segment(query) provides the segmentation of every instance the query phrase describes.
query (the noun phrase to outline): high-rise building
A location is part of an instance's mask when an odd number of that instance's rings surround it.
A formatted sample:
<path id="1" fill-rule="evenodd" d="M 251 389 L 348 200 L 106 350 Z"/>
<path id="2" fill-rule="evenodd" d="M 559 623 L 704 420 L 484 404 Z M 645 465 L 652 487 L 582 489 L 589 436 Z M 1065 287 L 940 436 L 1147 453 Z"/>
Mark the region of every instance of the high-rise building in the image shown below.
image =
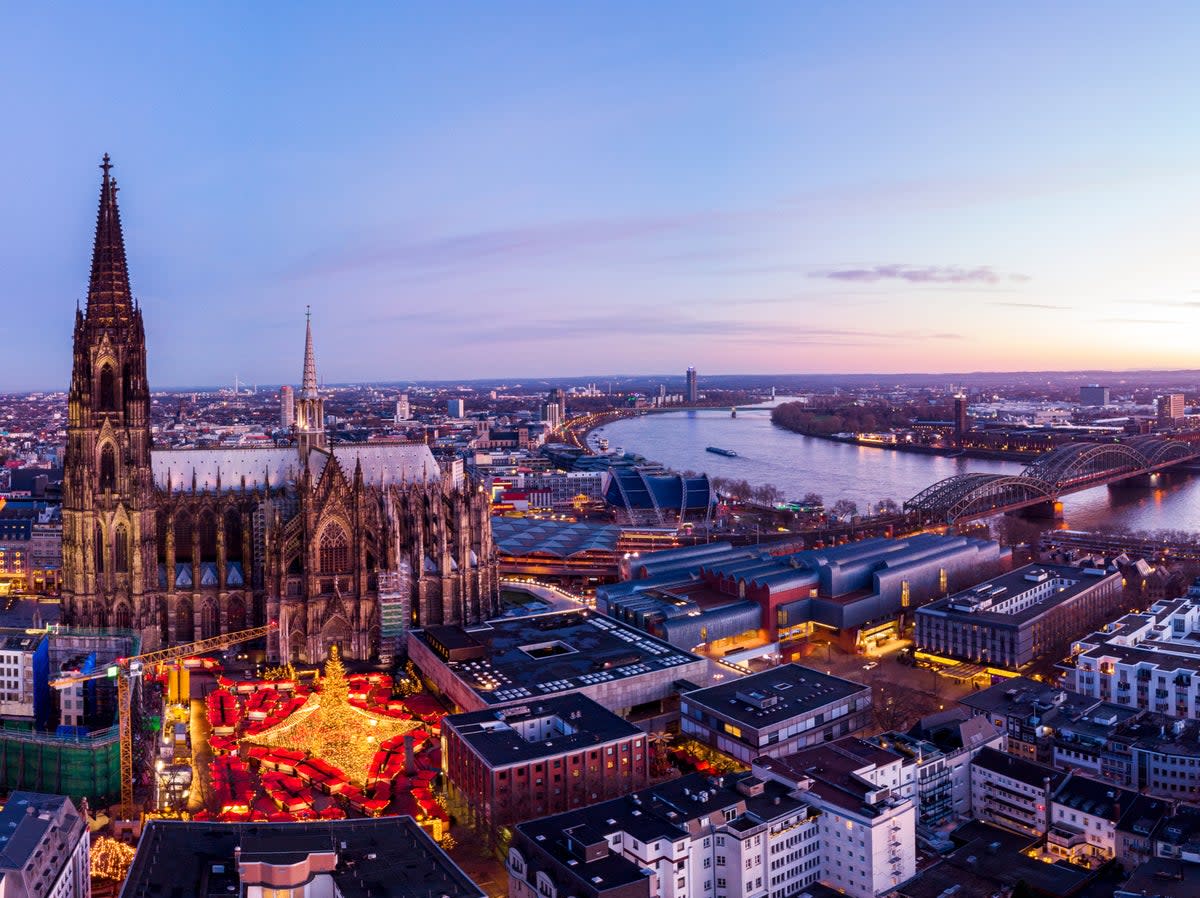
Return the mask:
<path id="1" fill-rule="evenodd" d="M 954 432 L 956 445 L 961 446 L 965 435 L 971 428 L 968 401 L 965 395 L 954 396 Z"/>
<path id="2" fill-rule="evenodd" d="M 1177 421 L 1185 416 L 1185 396 L 1181 393 L 1171 393 L 1159 396 L 1157 400 L 1157 417 L 1159 426 L 1173 426 Z"/>
<path id="3" fill-rule="evenodd" d="M 549 392 L 547 402 L 557 406 L 558 414 L 558 422 L 566 421 L 566 404 L 565 391 L 561 388 L 555 388 Z"/>
<path id="4" fill-rule="evenodd" d="M 447 411 L 448 417 L 456 419 L 461 419 L 465 417 L 465 401 L 462 399 L 450 399 L 447 403 Z"/>
<path id="5" fill-rule="evenodd" d="M 1081 405 L 1086 406 L 1103 407 L 1108 405 L 1110 401 L 1110 392 L 1109 387 L 1096 384 L 1090 385 L 1082 385 L 1079 389 L 1079 401 Z"/>
<path id="6" fill-rule="evenodd" d="M 686 400 L 689 404 L 693 404 L 697 403 L 699 398 L 698 387 L 698 375 L 695 367 L 688 367 L 686 373 Z"/>
<path id="7" fill-rule="evenodd" d="M 395 423 L 399 423 L 407 421 L 411 419 L 411 410 L 408 393 L 402 393 L 397 399 L 395 403 Z"/>
<path id="8" fill-rule="evenodd" d="M 282 428 L 291 429 L 295 422 L 295 400 L 293 388 L 289 385 L 283 385 L 280 390 L 280 422 Z"/>
<path id="9" fill-rule="evenodd" d="M 561 425 L 563 420 L 561 414 L 559 404 L 552 402 L 547 402 L 542 405 L 541 410 L 541 419 L 549 424 L 550 430 L 557 430 Z"/>

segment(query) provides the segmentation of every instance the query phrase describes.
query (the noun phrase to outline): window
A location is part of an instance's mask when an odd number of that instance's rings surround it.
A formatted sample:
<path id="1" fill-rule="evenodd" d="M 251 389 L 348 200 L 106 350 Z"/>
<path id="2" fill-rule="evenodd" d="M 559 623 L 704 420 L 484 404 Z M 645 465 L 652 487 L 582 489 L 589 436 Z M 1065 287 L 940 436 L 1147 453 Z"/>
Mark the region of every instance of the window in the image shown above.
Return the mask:
<path id="1" fill-rule="evenodd" d="M 101 370 L 100 379 L 99 407 L 101 411 L 112 411 L 116 410 L 115 393 L 115 379 L 112 367 L 106 364 Z"/>
<path id="2" fill-rule="evenodd" d="M 347 573 L 350 569 L 350 557 L 349 546 L 345 531 L 338 525 L 334 524 L 327 528 L 321 539 L 319 565 L 320 572 L 326 574 Z"/>
<path id="3" fill-rule="evenodd" d="M 127 573 L 129 569 L 128 535 L 127 530 L 124 524 L 120 524 L 115 528 L 114 543 L 114 570 L 118 573 Z"/>
<path id="4" fill-rule="evenodd" d="M 94 555 L 94 566 L 97 574 L 103 574 L 105 569 L 104 561 L 105 557 L 104 544 L 104 537 L 101 525 L 97 522 L 94 529 L 94 539 L 93 543 Z"/>
<path id="5" fill-rule="evenodd" d="M 116 460 L 114 448 L 111 444 L 105 444 L 101 451 L 99 477 L 99 484 L 100 490 L 116 490 Z"/>

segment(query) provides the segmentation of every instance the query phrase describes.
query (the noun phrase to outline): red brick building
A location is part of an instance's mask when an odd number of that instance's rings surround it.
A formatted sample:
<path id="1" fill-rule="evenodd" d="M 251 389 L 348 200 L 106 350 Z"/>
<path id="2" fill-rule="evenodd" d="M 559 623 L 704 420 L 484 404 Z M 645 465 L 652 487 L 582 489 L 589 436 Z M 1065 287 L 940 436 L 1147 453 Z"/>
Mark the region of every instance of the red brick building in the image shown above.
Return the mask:
<path id="1" fill-rule="evenodd" d="M 581 694 L 571 694 L 541 699 L 524 705 L 447 716 L 442 722 L 443 764 L 456 812 L 482 826 L 493 828 L 581 807 L 620 796 L 647 786 L 649 778 L 649 754 L 646 733 Z"/>

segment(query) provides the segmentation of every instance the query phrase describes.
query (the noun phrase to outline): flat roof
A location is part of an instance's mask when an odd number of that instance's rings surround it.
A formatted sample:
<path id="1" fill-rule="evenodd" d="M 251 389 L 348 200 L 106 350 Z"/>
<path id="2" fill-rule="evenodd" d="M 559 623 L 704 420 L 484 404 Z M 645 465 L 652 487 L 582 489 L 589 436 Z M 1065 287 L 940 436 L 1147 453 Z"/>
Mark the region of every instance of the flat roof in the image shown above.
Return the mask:
<path id="1" fill-rule="evenodd" d="M 688 704 L 702 706 L 720 715 L 743 723 L 752 728 L 759 728 L 817 710 L 863 692 L 870 693 L 870 686 L 833 676 L 793 662 L 755 674 L 684 694 L 683 701 Z"/>
<path id="2" fill-rule="evenodd" d="M 444 644 L 450 631 L 482 649 L 480 659 L 445 662 L 449 670 L 488 705 L 502 705 L 526 699 L 533 699 L 704 661 L 699 657 L 619 621 L 586 609 L 510 618 L 499 618 L 477 628 L 439 627 L 427 634 L 417 630 L 411 635 L 437 653 L 429 637 Z"/>
<path id="3" fill-rule="evenodd" d="M 640 735 L 642 731 L 583 694 L 570 694 L 541 698 L 526 704 L 450 715 L 442 720 L 443 731 L 452 729 L 493 768 L 527 762 L 536 758 L 557 755 Z M 558 724 L 550 735 L 538 726 L 539 738 L 527 739 L 520 724 L 531 724 L 550 717 L 557 718 Z"/>
<path id="4" fill-rule="evenodd" d="M 1039 563 L 1027 565 L 1003 574 L 917 609 L 917 614 L 929 617 L 944 617 L 979 623 L 1003 624 L 1017 626 L 1031 621 L 1110 578 L 1120 578 L 1120 573 L 1074 566 Z M 1018 611 L 993 610 L 1055 580 L 1062 581 L 1057 589 L 1037 601 L 1020 604 Z M 974 606 L 974 610 L 967 610 L 967 606 Z"/>
<path id="5" fill-rule="evenodd" d="M 234 894 L 240 889 L 235 848 L 254 853 L 252 859 L 259 862 L 293 863 L 298 852 L 336 851 L 337 864 L 332 876 L 339 893 L 347 898 L 428 898 L 429 894 L 461 898 L 484 898 L 484 894 L 410 816 L 301 823 L 203 823 L 150 819 L 139 843 L 137 852 L 120 898 L 185 898 Z"/>

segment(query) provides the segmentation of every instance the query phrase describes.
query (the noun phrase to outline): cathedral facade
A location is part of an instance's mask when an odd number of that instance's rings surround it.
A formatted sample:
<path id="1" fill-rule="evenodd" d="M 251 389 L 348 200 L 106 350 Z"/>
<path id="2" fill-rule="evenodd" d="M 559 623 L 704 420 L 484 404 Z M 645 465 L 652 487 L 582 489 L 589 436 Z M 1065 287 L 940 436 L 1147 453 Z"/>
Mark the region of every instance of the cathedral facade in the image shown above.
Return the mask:
<path id="1" fill-rule="evenodd" d="M 111 163 L 106 155 L 86 308 L 76 310 L 63 491 L 63 621 L 70 626 L 128 629 L 141 635 L 143 649 L 182 643 L 276 621 L 268 652 L 270 659 L 320 663 L 335 644 L 347 659 L 377 659 L 384 640 L 397 638 L 404 629 L 440 624 L 475 623 L 497 614 L 499 587 L 487 496 L 479 489 L 444 476 L 428 446 L 422 443 L 329 444 L 324 422 L 324 400 L 318 391 L 311 322 L 307 324 L 301 390 L 296 394 L 294 443 L 260 448 L 154 449 L 142 311 L 132 297 Z"/>

